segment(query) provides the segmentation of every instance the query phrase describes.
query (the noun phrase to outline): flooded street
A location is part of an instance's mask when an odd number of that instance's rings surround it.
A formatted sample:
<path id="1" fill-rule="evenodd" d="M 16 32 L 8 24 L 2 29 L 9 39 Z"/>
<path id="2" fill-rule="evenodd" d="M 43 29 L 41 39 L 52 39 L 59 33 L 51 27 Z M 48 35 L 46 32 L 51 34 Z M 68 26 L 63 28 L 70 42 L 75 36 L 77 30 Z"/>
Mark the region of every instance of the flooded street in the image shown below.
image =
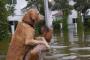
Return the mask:
<path id="1" fill-rule="evenodd" d="M 10 50 L 11 49 L 15 48 L 15 53 L 17 49 L 18 50 L 21 50 L 25 52 L 25 54 L 23 53 L 21 53 L 19 54 L 24 56 L 20 56 L 20 58 L 23 57 L 22 60 L 26 60 L 24 59 L 28 52 L 28 50 L 29 48 L 27 48 L 29 44 L 28 45 L 29 41 L 26 40 L 32 40 L 30 43 L 30 48 L 30 49 L 32 48 L 31 45 L 34 45 L 35 43 L 35 46 L 40 43 L 41 45 L 41 42 L 37 41 L 33 41 L 35 40 L 39 40 L 39 38 L 36 37 L 39 36 L 43 36 L 47 39 L 45 40 L 49 40 L 48 38 L 50 37 L 50 33 L 48 28 L 53 29 L 52 39 L 51 40 L 50 45 L 50 49 L 47 51 L 38 53 L 39 56 L 38 57 L 36 60 L 90 60 L 90 0 L 0 0 L 0 60 L 5 60 L 7 53 L 9 45 L 10 46 L 11 46 Z M 38 52 L 35 51 L 39 49 L 37 49 L 33 52 L 37 53 Z M 42 39 L 40 37 L 40 40 L 44 40 Z M 43 20 L 40 22 L 38 21 Z M 18 55 L 19 53 L 15 54 Z M 17 23 L 20 22 L 20 24 Z M 24 23 L 25 25 L 25 26 L 23 25 Z M 12 34 L 16 33 L 15 34 L 15 35 Z M 14 38 L 11 37 L 14 36 Z M 32 56 L 34 57 L 33 54 Z M 18 24 L 18 28 L 17 26 Z M 44 27 L 46 28 L 43 28 Z M 29 29 L 26 29 L 27 28 Z M 35 38 L 37 39 L 34 39 Z M 11 41 L 12 40 L 14 41 Z M 25 51 L 24 50 L 25 48 Z M 38 59 L 39 58 L 41 59 Z"/>
<path id="2" fill-rule="evenodd" d="M 76 29 L 75 25 L 76 26 L 75 24 L 72 24 L 68 26 L 68 35 L 63 33 L 63 30 L 61 30 L 57 32 L 54 31 L 53 34 L 52 40 L 50 44 L 51 48 L 48 52 L 44 52 L 46 53 L 42 55 L 44 55 L 42 59 L 40 60 L 90 60 L 90 30 L 87 28 L 86 28 L 83 26 L 84 29 L 83 29 L 78 26 L 76 27 L 81 29 Z M 0 58 L 0 60 L 5 60 L 5 55 L 1 55 Z M 65 36 L 66 35 L 68 36 Z"/>
<path id="3" fill-rule="evenodd" d="M 81 30 L 76 29 L 75 24 L 71 24 L 73 25 L 69 25 L 68 28 L 68 39 L 67 40 L 63 40 L 65 39 L 65 35 L 64 37 L 62 31 L 57 32 L 53 33 L 53 37 L 51 43 L 51 48 L 49 52 L 45 54 L 47 55 L 43 58 L 46 60 L 90 60 L 90 31 L 89 31 L 86 29 L 85 28 L 83 29 L 80 28 Z"/>

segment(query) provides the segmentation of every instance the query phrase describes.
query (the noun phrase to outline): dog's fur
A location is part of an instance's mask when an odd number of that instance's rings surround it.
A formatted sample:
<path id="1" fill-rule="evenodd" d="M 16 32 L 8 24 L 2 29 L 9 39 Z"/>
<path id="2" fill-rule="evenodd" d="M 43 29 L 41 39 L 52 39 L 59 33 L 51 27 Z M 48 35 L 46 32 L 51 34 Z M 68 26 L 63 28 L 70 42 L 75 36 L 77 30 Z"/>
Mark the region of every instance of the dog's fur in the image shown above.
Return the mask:
<path id="1" fill-rule="evenodd" d="M 6 60 L 23 60 L 23 58 L 25 54 L 27 49 L 28 49 L 27 46 L 28 45 L 32 46 L 39 45 L 35 47 L 31 50 L 31 57 L 30 55 L 31 59 L 30 57 L 31 60 L 36 60 L 38 57 L 36 52 L 40 50 L 40 45 L 37 44 L 45 44 L 43 45 L 45 49 L 46 45 L 47 47 L 48 45 L 44 40 L 44 38 L 42 39 L 43 41 L 38 41 L 34 39 L 35 30 L 34 29 L 35 23 L 39 21 L 41 18 L 38 11 L 35 9 L 30 9 L 25 15 L 22 20 L 23 21 L 18 23 L 18 24 L 15 32 L 13 36 L 12 34 L 12 37 L 8 51 L 7 55 Z M 43 49 L 42 47 L 41 51 Z"/>

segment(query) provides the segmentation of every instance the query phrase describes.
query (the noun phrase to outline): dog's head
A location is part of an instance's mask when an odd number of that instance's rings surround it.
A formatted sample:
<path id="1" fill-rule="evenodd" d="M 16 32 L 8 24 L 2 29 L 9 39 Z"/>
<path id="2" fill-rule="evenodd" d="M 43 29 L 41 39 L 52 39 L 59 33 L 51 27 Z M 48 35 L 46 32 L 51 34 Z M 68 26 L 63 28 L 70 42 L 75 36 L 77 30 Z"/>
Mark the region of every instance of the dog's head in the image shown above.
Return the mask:
<path id="1" fill-rule="evenodd" d="M 24 16 L 22 21 L 32 26 L 36 25 L 34 24 L 37 23 L 39 21 L 44 19 L 43 15 L 41 15 L 37 9 L 33 8 L 31 10 L 30 8 Z"/>

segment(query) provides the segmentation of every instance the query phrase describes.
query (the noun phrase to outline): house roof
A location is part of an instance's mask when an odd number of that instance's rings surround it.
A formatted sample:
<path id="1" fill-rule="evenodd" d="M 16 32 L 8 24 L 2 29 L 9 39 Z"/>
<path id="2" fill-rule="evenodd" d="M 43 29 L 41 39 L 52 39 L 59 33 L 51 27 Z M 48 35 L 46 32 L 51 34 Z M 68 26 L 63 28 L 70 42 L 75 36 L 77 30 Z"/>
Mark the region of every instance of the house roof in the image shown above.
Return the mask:
<path id="1" fill-rule="evenodd" d="M 57 13 L 52 16 L 54 16 L 58 17 L 63 16 L 63 12 L 62 11 L 58 11 Z"/>
<path id="2" fill-rule="evenodd" d="M 8 16 L 8 21 L 21 21 L 23 16 L 24 15 L 17 15 L 13 16 Z"/>

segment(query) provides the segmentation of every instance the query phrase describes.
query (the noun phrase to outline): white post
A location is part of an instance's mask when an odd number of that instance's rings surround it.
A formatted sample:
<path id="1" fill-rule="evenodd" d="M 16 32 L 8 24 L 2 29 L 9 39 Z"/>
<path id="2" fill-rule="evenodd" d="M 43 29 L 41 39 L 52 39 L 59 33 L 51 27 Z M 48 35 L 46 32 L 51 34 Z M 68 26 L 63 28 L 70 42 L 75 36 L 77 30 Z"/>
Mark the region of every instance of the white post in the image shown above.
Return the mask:
<path id="1" fill-rule="evenodd" d="M 13 4 L 13 0 L 12 0 L 12 4 Z"/>
<path id="2" fill-rule="evenodd" d="M 49 16 L 48 11 L 49 13 L 48 4 L 48 0 L 44 0 L 44 4 L 45 14 L 45 21 L 48 28 L 48 18 Z"/>
<path id="3" fill-rule="evenodd" d="M 11 30 L 12 36 L 14 33 L 15 29 L 14 25 L 11 25 Z"/>
<path id="4" fill-rule="evenodd" d="M 62 30 L 63 26 L 62 28 L 62 23 L 60 23 L 60 27 L 61 33 L 60 33 L 62 41 L 63 39 L 63 28 Z"/>
<path id="5" fill-rule="evenodd" d="M 81 13 L 82 19 L 83 24 L 84 23 L 84 19 L 83 15 L 85 14 Z"/>
<path id="6" fill-rule="evenodd" d="M 60 23 L 60 27 L 62 31 L 62 23 Z"/>
<path id="7" fill-rule="evenodd" d="M 73 23 L 75 24 L 75 30 L 77 34 L 77 23 Z"/>

